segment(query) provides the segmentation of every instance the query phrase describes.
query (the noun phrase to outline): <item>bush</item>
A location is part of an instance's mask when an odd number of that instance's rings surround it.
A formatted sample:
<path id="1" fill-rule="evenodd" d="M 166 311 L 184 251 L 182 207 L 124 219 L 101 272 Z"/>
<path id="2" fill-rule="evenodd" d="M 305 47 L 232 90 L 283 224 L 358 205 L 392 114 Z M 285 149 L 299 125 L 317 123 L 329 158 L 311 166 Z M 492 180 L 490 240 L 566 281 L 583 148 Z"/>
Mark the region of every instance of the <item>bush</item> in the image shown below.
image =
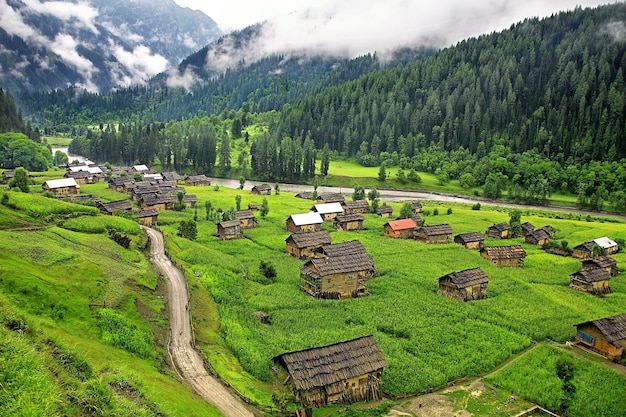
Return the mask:
<path id="1" fill-rule="evenodd" d="M 451 215 L 453 213 L 453 209 L 451 207 L 447 209 L 447 215 Z"/>
<path id="2" fill-rule="evenodd" d="M 479 202 L 477 203 L 472 206 L 472 210 L 476 210 L 477 211 L 481 209 L 481 205 Z"/>
<path id="3" fill-rule="evenodd" d="M 262 260 L 259 265 L 259 269 L 261 273 L 265 278 L 272 279 L 276 277 L 277 275 L 276 269 L 272 263 L 268 261 L 264 261 Z"/>

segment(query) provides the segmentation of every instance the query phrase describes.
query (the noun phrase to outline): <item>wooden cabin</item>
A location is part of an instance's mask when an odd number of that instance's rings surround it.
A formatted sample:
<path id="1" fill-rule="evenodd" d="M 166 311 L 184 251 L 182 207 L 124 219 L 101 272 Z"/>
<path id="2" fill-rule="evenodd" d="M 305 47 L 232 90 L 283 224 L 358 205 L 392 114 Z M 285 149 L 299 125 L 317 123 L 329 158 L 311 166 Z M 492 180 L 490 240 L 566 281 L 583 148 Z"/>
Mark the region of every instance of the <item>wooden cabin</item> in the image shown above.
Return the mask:
<path id="1" fill-rule="evenodd" d="M 151 207 L 157 209 L 158 211 L 169 210 L 173 209 L 175 198 L 173 195 L 157 193 L 151 193 L 149 194 L 142 195 L 140 201 L 139 199 L 139 204 L 142 209 L 146 209 Z"/>
<path id="2" fill-rule="evenodd" d="M 321 204 L 326 203 L 343 203 L 345 202 L 345 198 L 343 194 L 339 193 L 326 193 L 324 194 L 319 194 L 317 198 L 317 202 Z"/>
<path id="3" fill-rule="evenodd" d="M 159 173 L 154 173 L 150 174 L 146 173 L 147 174 L 143 174 L 143 179 L 144 181 L 159 182 L 164 180 L 163 176 Z"/>
<path id="4" fill-rule="evenodd" d="M 241 227 L 241 222 L 238 220 L 229 220 L 218 223 L 217 228 L 217 236 L 222 240 L 240 239 L 244 237 Z"/>
<path id="5" fill-rule="evenodd" d="M 251 210 L 241 210 L 236 212 L 236 219 L 240 221 L 242 229 L 252 229 L 258 227 L 258 221 L 254 214 Z"/>
<path id="6" fill-rule="evenodd" d="M 603 255 L 588 259 L 582 261 L 582 270 L 601 269 L 605 269 L 613 277 L 618 274 L 617 261 L 609 256 L 601 256 Z"/>
<path id="7" fill-rule="evenodd" d="M 197 196 L 193 194 L 185 194 L 183 197 L 183 204 L 184 202 L 186 208 L 195 208 L 198 200 Z"/>
<path id="8" fill-rule="evenodd" d="M 577 330 L 576 342 L 587 348 L 613 361 L 618 362 L 624 357 L 624 351 L 626 344 L 626 313 L 614 316 L 600 319 L 577 324 L 575 326 Z"/>
<path id="9" fill-rule="evenodd" d="M 181 176 L 176 172 L 163 172 L 161 173 L 163 180 L 168 181 L 174 182 L 177 184 L 183 184 L 184 182 Z"/>
<path id="10" fill-rule="evenodd" d="M 285 240 L 286 244 L 286 252 L 292 256 L 301 259 L 323 256 L 315 252 L 325 245 L 329 245 L 332 241 L 330 234 L 325 230 L 308 233 L 296 233 L 292 234 Z"/>
<path id="11" fill-rule="evenodd" d="M 138 165 L 135 165 L 131 167 L 132 172 L 144 173 L 148 173 L 150 171 L 148 167 L 146 165 L 142 164 Z"/>
<path id="12" fill-rule="evenodd" d="M 334 228 L 339 231 L 344 231 L 363 230 L 365 229 L 363 224 L 364 220 L 363 214 L 355 213 L 356 214 L 337 215 L 333 223 Z"/>
<path id="13" fill-rule="evenodd" d="M 587 259 L 592 257 L 593 249 L 596 244 L 592 241 L 589 241 L 581 243 L 573 248 L 572 257 L 580 259 Z"/>
<path id="14" fill-rule="evenodd" d="M 207 177 L 203 174 L 199 175 L 192 175 L 188 176 L 185 180 L 185 185 L 190 186 L 206 186 L 210 185 L 210 181 L 208 177 Z"/>
<path id="15" fill-rule="evenodd" d="M 439 278 L 439 286 L 437 294 L 453 299 L 461 301 L 467 301 L 488 298 L 487 286 L 489 279 L 488 275 L 480 268 L 473 268 L 457 272 L 450 273 Z"/>
<path id="16" fill-rule="evenodd" d="M 295 194 L 295 197 L 298 198 L 309 200 L 313 200 L 314 194 L 313 192 L 302 192 Z"/>
<path id="17" fill-rule="evenodd" d="M 415 213 L 411 217 L 415 223 L 417 227 L 420 227 L 424 225 L 424 221 L 419 214 Z"/>
<path id="18" fill-rule="evenodd" d="M 14 171 L 12 170 L 2 171 L 2 176 L 0 180 L 0 184 L 8 184 L 14 176 Z"/>
<path id="19" fill-rule="evenodd" d="M 524 260 L 527 254 L 521 246 L 517 245 L 505 246 L 485 247 L 480 251 L 481 256 L 499 267 L 519 267 L 523 266 Z"/>
<path id="20" fill-rule="evenodd" d="M 489 237 L 499 239 L 508 239 L 510 232 L 510 225 L 505 222 L 495 224 L 489 227 L 486 232 L 486 236 Z"/>
<path id="21" fill-rule="evenodd" d="M 272 187 L 268 184 L 263 184 L 259 185 L 254 185 L 251 190 L 251 194 L 256 195 L 271 195 Z"/>
<path id="22" fill-rule="evenodd" d="M 302 283 L 300 289 L 310 295 L 318 298 L 331 299 L 357 298 L 369 295 L 365 282 L 367 275 L 371 270 L 372 257 L 356 254 L 344 256 L 312 259 L 306 262 L 300 269 L 300 274 Z"/>
<path id="23" fill-rule="evenodd" d="M 418 214 L 422 212 L 423 206 L 419 201 L 412 201 L 412 208 L 413 214 Z"/>
<path id="24" fill-rule="evenodd" d="M 531 233 L 535 230 L 535 226 L 532 224 L 528 222 L 526 222 L 521 224 L 521 233 L 522 237 L 524 237 Z"/>
<path id="25" fill-rule="evenodd" d="M 311 408 L 323 407 L 334 404 L 351 404 L 358 401 L 377 401 L 382 399 L 382 373 L 387 364 L 384 356 L 373 337 L 371 335 L 327 346 L 286 353 L 272 358 L 279 367 L 277 378 L 289 384 L 293 390 L 295 402 L 306 409 L 295 413 L 300 416 L 311 415 Z"/>
<path id="26" fill-rule="evenodd" d="M 459 234 L 454 237 L 454 242 L 463 246 L 467 249 L 476 250 L 481 250 L 484 246 L 484 242 L 485 236 L 480 232 L 474 232 L 470 233 Z"/>
<path id="27" fill-rule="evenodd" d="M 605 236 L 606 237 L 597 238 L 593 240 L 595 244 L 596 244 L 605 251 L 606 255 L 610 255 L 616 253 L 618 249 L 618 244 L 614 241 Z"/>
<path id="28" fill-rule="evenodd" d="M 612 293 L 612 289 L 610 287 L 611 274 L 605 269 L 599 268 L 600 269 L 582 270 L 570 275 L 570 287 L 581 291 L 596 295 L 602 295 Z"/>
<path id="29" fill-rule="evenodd" d="M 370 212 L 370 208 L 367 200 L 357 200 L 353 201 L 347 201 L 342 204 L 345 214 L 366 214 Z"/>
<path id="30" fill-rule="evenodd" d="M 154 208 L 149 208 L 133 211 L 133 214 L 137 215 L 139 219 L 139 224 L 146 226 L 154 226 L 158 225 L 158 215 L 159 211 Z"/>
<path id="31" fill-rule="evenodd" d="M 550 240 L 550 235 L 545 229 L 541 228 L 530 233 L 525 236 L 525 243 L 535 245 L 541 246 L 542 247 L 548 244 Z"/>
<path id="32" fill-rule="evenodd" d="M 50 180 L 43 182 L 42 187 L 43 191 L 51 191 L 55 195 L 63 195 L 80 194 L 80 185 L 72 178 L 65 178 L 63 179 Z"/>
<path id="33" fill-rule="evenodd" d="M 440 224 L 438 225 L 429 225 L 420 227 L 417 231 L 415 235 L 415 239 L 423 243 L 437 244 L 441 244 L 450 243 L 452 240 L 453 228 L 448 224 Z"/>
<path id="34" fill-rule="evenodd" d="M 378 207 L 377 212 L 378 215 L 384 218 L 389 218 L 391 217 L 393 212 L 393 208 L 389 205 L 383 205 Z"/>
<path id="35" fill-rule="evenodd" d="M 344 210 L 340 203 L 326 203 L 324 204 L 316 204 L 312 207 L 311 211 L 319 213 L 323 220 L 326 221 L 332 222 L 338 214 L 343 214 Z"/>
<path id="36" fill-rule="evenodd" d="M 313 232 L 320 231 L 323 220 L 319 213 L 310 212 L 308 213 L 298 214 L 294 214 L 289 217 L 286 221 L 286 227 L 289 232 L 294 233 L 300 233 Z"/>
<path id="37" fill-rule="evenodd" d="M 259 211 L 262 205 L 263 204 L 248 204 L 248 209 L 252 211 L 253 212 Z"/>
<path id="38" fill-rule="evenodd" d="M 128 176 L 117 176 L 119 177 L 114 177 L 109 180 L 108 184 L 108 188 L 115 191 L 122 193 L 128 193 L 127 187 L 132 187 L 135 181 L 132 177 Z"/>
<path id="39" fill-rule="evenodd" d="M 132 205 L 131 200 L 125 199 L 111 202 L 98 202 L 96 205 L 102 214 L 109 215 L 113 215 L 117 211 L 121 210 L 126 211 L 132 211 Z"/>
<path id="40" fill-rule="evenodd" d="M 321 255 L 327 257 L 350 255 L 356 254 L 361 255 L 367 255 L 367 251 L 363 245 L 360 241 L 355 239 L 355 240 L 341 242 L 341 243 L 332 244 L 328 244 L 323 246 L 318 250 L 316 252 Z"/>
<path id="41" fill-rule="evenodd" d="M 414 239 L 414 236 L 417 229 L 417 226 L 413 219 L 402 219 L 398 220 L 392 221 L 387 222 L 384 226 L 384 235 L 392 238 L 407 239 Z"/>

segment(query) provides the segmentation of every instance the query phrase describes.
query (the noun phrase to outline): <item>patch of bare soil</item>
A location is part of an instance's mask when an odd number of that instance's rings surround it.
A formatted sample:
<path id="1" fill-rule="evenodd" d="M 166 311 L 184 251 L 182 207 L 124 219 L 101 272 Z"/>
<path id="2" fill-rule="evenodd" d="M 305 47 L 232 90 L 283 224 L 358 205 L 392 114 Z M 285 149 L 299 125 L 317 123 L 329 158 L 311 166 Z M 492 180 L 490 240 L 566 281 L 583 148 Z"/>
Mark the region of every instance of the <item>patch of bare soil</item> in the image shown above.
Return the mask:
<path id="1" fill-rule="evenodd" d="M 456 399 L 452 397 L 444 395 L 443 394 L 449 393 L 461 390 L 469 391 L 472 396 L 478 397 L 488 388 L 481 381 L 476 381 L 468 385 L 457 385 L 446 388 L 441 394 L 432 393 L 418 396 L 406 402 L 400 407 L 395 407 L 384 417 L 398 417 L 402 416 L 425 417 L 470 417 L 472 414 L 463 409 L 455 411 Z"/>

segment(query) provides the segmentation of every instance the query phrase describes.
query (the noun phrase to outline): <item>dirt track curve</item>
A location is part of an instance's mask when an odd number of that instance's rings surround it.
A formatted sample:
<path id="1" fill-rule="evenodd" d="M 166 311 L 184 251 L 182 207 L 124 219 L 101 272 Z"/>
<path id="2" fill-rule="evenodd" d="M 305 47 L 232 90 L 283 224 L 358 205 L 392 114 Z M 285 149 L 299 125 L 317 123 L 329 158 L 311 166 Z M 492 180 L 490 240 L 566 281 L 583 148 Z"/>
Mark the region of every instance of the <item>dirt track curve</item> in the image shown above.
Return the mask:
<path id="1" fill-rule="evenodd" d="M 188 293 L 185 277 L 178 268 L 174 266 L 165 254 L 164 239 L 162 233 L 147 227 L 142 227 L 149 236 L 151 244 L 150 257 L 152 262 L 163 274 L 166 278 L 168 283 L 168 301 L 170 313 L 170 322 L 171 340 L 168 346 L 168 350 L 176 370 L 181 378 L 187 382 L 195 392 L 214 405 L 227 417 L 253 417 L 254 415 L 243 402 L 229 391 L 205 369 L 202 356 L 193 346 L 190 318 L 188 308 Z"/>

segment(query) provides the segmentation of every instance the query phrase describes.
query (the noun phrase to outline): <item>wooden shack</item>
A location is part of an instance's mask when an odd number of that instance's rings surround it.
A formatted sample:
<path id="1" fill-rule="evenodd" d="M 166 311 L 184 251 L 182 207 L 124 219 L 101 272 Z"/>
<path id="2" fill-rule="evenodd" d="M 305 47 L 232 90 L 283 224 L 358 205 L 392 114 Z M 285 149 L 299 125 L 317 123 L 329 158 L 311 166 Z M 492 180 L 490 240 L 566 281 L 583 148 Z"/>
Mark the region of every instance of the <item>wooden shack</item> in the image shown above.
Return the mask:
<path id="1" fill-rule="evenodd" d="M 240 221 L 242 229 L 252 229 L 258 227 L 258 221 L 254 214 L 252 210 L 241 210 L 236 212 L 236 219 Z"/>
<path id="2" fill-rule="evenodd" d="M 300 233 L 313 232 L 320 231 L 323 220 L 319 213 L 313 212 L 308 213 L 296 214 L 291 215 L 286 221 L 286 227 L 289 232 L 294 233 Z"/>
<path id="3" fill-rule="evenodd" d="M 452 240 L 453 228 L 448 224 L 440 224 L 438 225 L 429 225 L 420 227 L 417 231 L 415 235 L 415 239 L 423 243 L 437 244 L 441 244 L 450 243 Z"/>
<path id="4" fill-rule="evenodd" d="M 257 211 L 259 211 L 262 205 L 262 204 L 255 203 L 251 203 L 249 204 L 248 205 L 248 209 L 254 212 Z"/>
<path id="5" fill-rule="evenodd" d="M 356 214 L 337 215 L 333 223 L 334 228 L 339 231 L 344 231 L 363 230 L 365 229 L 363 224 L 364 220 L 363 214 L 355 213 Z"/>
<path id="6" fill-rule="evenodd" d="M 532 224 L 528 222 L 526 222 L 521 224 L 521 233 L 522 237 L 524 237 L 531 233 L 535 230 L 535 226 Z"/>
<path id="7" fill-rule="evenodd" d="M 508 239 L 510 231 L 510 225 L 505 222 L 495 224 L 489 227 L 486 232 L 486 236 L 489 237 L 499 239 Z"/>
<path id="8" fill-rule="evenodd" d="M 337 203 L 328 203 L 316 204 L 312 207 L 311 211 L 319 213 L 323 220 L 331 222 L 334 220 L 337 215 L 344 213 L 344 209 L 340 203 L 336 202 Z"/>
<path id="9" fill-rule="evenodd" d="M 577 330 L 576 342 L 589 349 L 613 361 L 618 362 L 624 357 L 624 351 L 626 344 L 626 313 L 614 316 L 600 319 L 577 324 L 575 326 Z"/>
<path id="10" fill-rule="evenodd" d="M 450 273 L 439 278 L 439 286 L 437 294 L 456 300 L 465 301 L 483 299 L 488 297 L 487 286 L 489 278 L 485 272 L 479 268 L 473 268 L 457 272 Z"/>
<path id="11" fill-rule="evenodd" d="M 132 172 L 145 173 L 146 173 L 150 172 L 149 168 L 145 165 L 143 164 L 139 164 L 141 165 L 136 165 L 132 166 Z"/>
<path id="12" fill-rule="evenodd" d="M 350 241 L 345 241 L 340 243 L 324 245 L 320 249 L 316 250 L 317 257 L 339 257 L 355 255 L 363 256 L 363 262 L 367 261 L 368 268 L 359 272 L 359 278 L 366 280 L 370 279 L 376 276 L 373 258 L 367 253 L 365 248 L 359 240 L 354 240 Z"/>
<path id="13" fill-rule="evenodd" d="M 343 194 L 339 193 L 325 193 L 323 194 L 319 194 L 317 198 L 317 202 L 321 204 L 324 203 L 343 203 L 345 202 L 345 198 Z"/>
<path id="14" fill-rule="evenodd" d="M 108 184 L 108 188 L 115 191 L 122 193 L 127 193 L 127 187 L 131 187 L 134 183 L 134 179 L 129 176 L 117 176 L 119 177 L 114 177 L 109 180 Z"/>
<path id="15" fill-rule="evenodd" d="M 295 194 L 295 197 L 298 198 L 309 200 L 313 200 L 314 198 L 314 192 L 310 192 L 306 191 L 308 192 L 302 192 Z"/>
<path id="16" fill-rule="evenodd" d="M 605 256 L 601 255 L 593 258 L 582 260 L 582 270 L 601 269 L 605 269 L 613 277 L 618 274 L 617 261 L 613 258 L 609 256 Z"/>
<path id="17" fill-rule="evenodd" d="M 469 233 L 465 233 L 454 236 L 454 242 L 463 246 L 467 249 L 476 250 L 481 250 L 484 246 L 484 242 L 485 236 L 480 232 L 473 232 Z"/>
<path id="18" fill-rule="evenodd" d="M 548 244 L 550 240 L 550 235 L 545 229 L 541 228 L 530 233 L 525 236 L 525 243 L 535 245 L 541 246 L 542 247 Z"/>
<path id="19" fill-rule="evenodd" d="M 171 181 L 176 183 L 177 184 L 183 184 L 184 182 L 181 176 L 176 172 L 162 172 L 161 174 L 163 179 L 166 181 Z"/>
<path id="20" fill-rule="evenodd" d="M 334 404 L 351 404 L 358 401 L 376 401 L 382 399 L 382 383 L 381 379 L 383 370 L 387 365 L 384 355 L 378 346 L 374 337 L 371 335 L 327 346 L 286 353 L 272 358 L 279 367 L 277 378 L 290 384 L 293 390 L 295 402 L 305 408 L 307 412 L 296 412 L 298 416 L 309 415 L 312 407 L 323 407 Z"/>
<path id="21" fill-rule="evenodd" d="M 618 249 L 618 245 L 616 242 L 605 236 L 606 237 L 597 238 L 593 240 L 595 244 L 596 244 L 607 254 L 605 255 L 610 255 L 616 253 Z"/>
<path id="22" fill-rule="evenodd" d="M 418 214 L 422 212 L 423 206 L 419 201 L 412 201 L 412 210 L 414 214 Z"/>
<path id="23" fill-rule="evenodd" d="M 310 295 L 318 298 L 331 299 L 357 298 L 369 295 L 365 281 L 363 277 L 367 275 L 371 269 L 371 258 L 363 255 L 355 254 L 335 257 L 312 259 L 306 262 L 300 269 L 300 274 L 302 283 L 300 289 Z"/>
<path id="24" fill-rule="evenodd" d="M 413 219 L 402 219 L 398 220 L 392 221 L 387 222 L 384 226 L 384 235 L 392 238 L 407 239 L 414 239 L 414 236 L 417 229 L 417 226 Z"/>
<path id="25" fill-rule="evenodd" d="M 610 287 L 610 283 L 611 275 L 606 269 L 598 268 L 599 269 L 582 270 L 570 275 L 570 287 L 581 291 L 596 295 L 602 295 L 612 293 L 612 289 Z"/>
<path id="26" fill-rule="evenodd" d="M 485 247 L 480 251 L 481 256 L 499 267 L 519 267 L 523 266 L 524 260 L 527 254 L 521 246 L 517 245 L 505 246 Z"/>
<path id="27" fill-rule="evenodd" d="M 100 201 L 95 205 L 99 209 L 102 214 L 109 215 L 113 215 L 115 212 L 120 210 L 125 211 L 132 211 L 132 205 L 131 201 L 127 199 L 115 201 L 109 202 L 104 202 Z"/>
<path id="28" fill-rule="evenodd" d="M 210 181 L 208 177 L 207 177 L 203 174 L 199 175 L 192 175 L 188 176 L 185 180 L 185 185 L 190 186 L 206 186 L 210 185 Z"/>
<path id="29" fill-rule="evenodd" d="M 80 185 L 72 178 L 65 178 L 61 179 L 51 180 L 45 181 L 42 185 L 43 191 L 51 191 L 55 195 L 67 195 L 76 194 L 80 193 Z"/>
<path id="30" fill-rule="evenodd" d="M 186 208 L 195 208 L 198 201 L 198 199 L 196 195 L 192 194 L 185 194 L 183 197 L 183 204 L 184 202 Z"/>
<path id="31" fill-rule="evenodd" d="M 154 226 L 158 225 L 158 215 L 159 211 L 154 208 L 148 208 L 146 209 L 136 210 L 132 213 L 138 216 L 138 220 L 141 225 L 148 226 Z"/>
<path id="32" fill-rule="evenodd" d="M 251 190 L 251 194 L 256 195 L 271 195 L 272 187 L 268 184 L 263 184 L 259 185 L 254 185 Z"/>
<path id="33" fill-rule="evenodd" d="M 370 208 L 367 200 L 357 200 L 353 201 L 347 201 L 342 204 L 345 214 L 366 214 L 370 212 Z"/>
<path id="34" fill-rule="evenodd" d="M 217 228 L 217 236 L 222 240 L 240 239 L 244 237 L 241 227 L 241 222 L 238 220 L 229 220 L 218 223 Z"/>
<path id="35" fill-rule="evenodd" d="M 139 203 L 140 207 L 144 209 L 151 208 L 151 207 L 157 209 L 158 211 L 169 210 L 173 209 L 175 198 L 173 195 L 157 193 L 149 193 L 141 196 Z"/>
<path id="36" fill-rule="evenodd" d="M 324 256 L 315 252 L 325 245 L 329 245 L 332 241 L 331 237 L 328 231 L 322 230 L 322 231 L 307 233 L 294 233 L 285 239 L 286 247 L 286 253 L 299 259 L 318 257 Z"/>
<path id="37" fill-rule="evenodd" d="M 384 218 L 389 218 L 391 217 L 393 212 L 393 208 L 389 205 L 383 205 L 378 207 L 377 212 L 378 215 Z"/>
<path id="38" fill-rule="evenodd" d="M 2 172 L 2 176 L 0 180 L 0 184 L 8 184 L 14 176 L 14 171 L 12 170 L 7 170 Z"/>
<path id="39" fill-rule="evenodd" d="M 572 257 L 580 259 L 587 259 L 592 257 L 593 249 L 596 244 L 592 241 L 589 241 L 581 243 L 573 248 Z"/>

